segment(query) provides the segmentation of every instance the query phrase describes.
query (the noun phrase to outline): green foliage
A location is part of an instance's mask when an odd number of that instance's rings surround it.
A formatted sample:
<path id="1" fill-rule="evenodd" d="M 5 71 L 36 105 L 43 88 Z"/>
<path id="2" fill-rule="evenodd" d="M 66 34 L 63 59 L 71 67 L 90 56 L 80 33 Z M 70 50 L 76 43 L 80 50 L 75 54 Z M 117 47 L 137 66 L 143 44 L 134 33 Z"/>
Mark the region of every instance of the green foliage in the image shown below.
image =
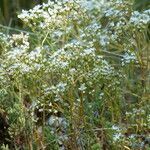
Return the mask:
<path id="1" fill-rule="evenodd" d="M 128 149 L 145 148 L 147 143 L 143 140 L 148 137 L 150 121 L 149 114 L 149 76 L 149 32 L 150 12 L 149 8 L 140 12 L 135 10 L 133 4 L 130 0 L 112 0 L 108 2 L 99 0 L 85 1 L 70 1 L 62 1 L 43 3 L 43 5 L 38 5 L 27 11 L 23 10 L 18 16 L 23 22 L 30 32 L 22 31 L 21 33 L 9 34 L 8 30 L 0 35 L 0 59 L 1 63 L 0 68 L 0 107 L 2 110 L 2 114 L 8 122 L 9 126 L 7 131 L 10 136 L 11 143 L 8 145 L 14 149 L 69 149 L 73 150 L 84 149 L 89 150 L 112 149 L 116 150 L 121 149 Z"/>
<path id="2" fill-rule="evenodd" d="M 101 145 L 98 143 L 97 143 L 93 145 L 91 149 L 94 150 L 101 150 Z"/>

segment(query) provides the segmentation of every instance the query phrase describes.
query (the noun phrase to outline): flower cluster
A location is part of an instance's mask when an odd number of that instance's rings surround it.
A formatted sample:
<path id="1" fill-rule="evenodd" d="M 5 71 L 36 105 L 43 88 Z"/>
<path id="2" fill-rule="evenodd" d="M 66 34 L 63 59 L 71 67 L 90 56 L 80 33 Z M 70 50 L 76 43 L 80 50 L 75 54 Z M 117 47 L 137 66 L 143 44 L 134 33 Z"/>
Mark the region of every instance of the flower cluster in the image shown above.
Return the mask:
<path id="1" fill-rule="evenodd" d="M 21 14 L 17 16 L 21 19 L 26 23 L 33 28 L 34 26 L 38 27 L 42 29 L 46 29 L 50 27 L 54 24 L 58 27 L 62 27 L 62 26 L 66 25 L 68 19 L 76 19 L 76 15 L 80 12 L 77 13 L 77 9 L 78 11 L 80 6 L 78 3 L 78 1 L 74 2 L 73 0 L 69 1 L 61 1 L 63 2 L 56 1 L 56 3 L 53 2 L 49 0 L 48 3 L 43 3 L 43 5 L 38 5 L 28 11 L 23 10 Z"/>
<path id="2" fill-rule="evenodd" d="M 137 62 L 137 58 L 135 54 L 135 53 L 132 52 L 132 54 L 130 51 L 126 51 L 126 52 L 123 57 L 122 60 L 122 65 L 124 66 L 126 64 L 130 64 L 132 62 Z"/>
<path id="3" fill-rule="evenodd" d="M 126 1 L 120 0 L 103 1 L 99 0 L 84 1 L 65 0 L 53 2 L 49 0 L 48 2 L 36 6 L 28 11 L 24 10 L 18 16 L 27 26 L 31 28 L 32 34 L 13 34 L 8 37 L 0 33 L 0 62 L 0 92 L 6 91 L 4 89 L 10 89 L 10 93 L 9 97 L 16 97 L 11 101 L 15 102 L 14 108 L 18 109 L 21 104 L 23 105 L 23 110 L 26 109 L 32 114 L 34 123 L 40 122 L 40 119 L 43 118 L 45 124 L 54 130 L 51 132 L 56 132 L 61 140 L 59 133 L 63 133 L 68 140 L 68 135 L 81 135 L 88 123 L 89 124 L 101 126 L 101 120 L 107 120 L 112 123 L 120 121 L 123 113 L 122 105 L 125 93 L 121 92 L 125 74 L 123 65 L 128 67 L 135 62 L 138 67 L 139 59 L 141 62 L 142 50 L 146 49 L 141 43 L 142 38 L 147 40 L 145 34 L 148 30 L 150 14 L 148 9 L 142 12 L 134 11 L 132 5 L 129 0 Z M 115 142 L 122 137 L 121 130 L 113 126 L 112 129 L 117 131 L 113 135 Z M 2 93 L 3 99 L 5 100 L 7 94 Z M 73 137 L 79 142 L 81 137 Z M 24 102 L 28 106 L 24 109 Z M 8 112 L 14 114 L 14 110 Z M 61 125 L 66 127 L 60 129 Z M 19 101 L 19 106 L 15 103 Z M 22 122 L 25 124 L 24 117 Z M 122 63 L 122 66 L 117 62 Z"/>
<path id="4" fill-rule="evenodd" d="M 131 15 L 130 21 L 133 25 L 138 27 L 139 28 L 143 28 L 149 24 L 150 22 L 150 10 L 147 10 L 143 11 L 143 13 L 141 13 L 137 11 L 132 12 L 132 17 Z"/>

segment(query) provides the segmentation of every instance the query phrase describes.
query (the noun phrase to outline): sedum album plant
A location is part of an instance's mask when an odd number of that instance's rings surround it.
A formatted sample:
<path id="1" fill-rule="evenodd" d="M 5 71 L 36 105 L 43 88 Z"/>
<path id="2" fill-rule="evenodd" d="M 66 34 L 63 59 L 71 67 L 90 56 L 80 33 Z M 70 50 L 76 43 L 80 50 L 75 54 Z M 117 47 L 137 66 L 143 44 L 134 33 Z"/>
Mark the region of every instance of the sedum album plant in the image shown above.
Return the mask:
<path id="1" fill-rule="evenodd" d="M 148 108 L 149 104 L 148 98 L 149 88 L 149 33 L 150 9 L 139 12 L 133 9 L 133 2 L 120 0 L 112 0 L 108 2 L 104 0 L 79 1 L 70 0 L 50 2 L 35 6 L 32 10 L 24 10 L 18 16 L 27 28 L 29 32 L 24 32 L 8 35 L 1 33 L 0 38 L 0 108 L 6 112 L 9 125 L 8 132 L 12 141 L 11 146 L 15 149 L 70 149 L 74 150 L 83 149 L 95 150 L 104 149 L 136 149 L 136 145 L 141 148 L 146 148 L 146 142 L 148 134 L 150 121 Z"/>

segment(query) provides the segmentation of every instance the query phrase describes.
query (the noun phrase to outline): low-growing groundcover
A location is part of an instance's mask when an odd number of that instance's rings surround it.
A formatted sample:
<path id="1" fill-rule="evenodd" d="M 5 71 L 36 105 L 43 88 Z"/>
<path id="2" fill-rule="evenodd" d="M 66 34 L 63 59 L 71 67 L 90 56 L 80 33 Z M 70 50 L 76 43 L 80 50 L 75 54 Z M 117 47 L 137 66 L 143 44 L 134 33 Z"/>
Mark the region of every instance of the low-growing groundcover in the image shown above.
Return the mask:
<path id="1" fill-rule="evenodd" d="M 28 31 L 13 34 L 9 34 L 1 29 L 0 38 L 0 135 L 0 144 L 2 150 L 83 150 L 135 150 L 142 149 L 149 150 L 150 144 L 150 114 L 149 110 L 150 102 L 150 61 L 149 36 L 150 10 L 136 11 L 133 6 L 134 1 L 128 0 L 112 0 L 108 1 L 102 0 L 65 0 L 53 2 L 51 1 L 36 6 L 32 9 L 28 11 L 23 10 L 18 16 L 23 22 Z"/>

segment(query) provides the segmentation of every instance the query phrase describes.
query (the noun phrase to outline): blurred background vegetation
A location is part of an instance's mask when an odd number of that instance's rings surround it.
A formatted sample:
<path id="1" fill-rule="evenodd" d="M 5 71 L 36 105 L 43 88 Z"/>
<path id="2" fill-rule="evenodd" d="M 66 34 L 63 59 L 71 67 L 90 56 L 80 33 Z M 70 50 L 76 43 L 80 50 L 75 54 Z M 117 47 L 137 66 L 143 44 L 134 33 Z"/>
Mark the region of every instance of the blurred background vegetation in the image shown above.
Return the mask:
<path id="1" fill-rule="evenodd" d="M 0 24 L 6 25 L 7 26 L 16 27 L 21 25 L 18 19 L 17 18 L 17 14 L 23 9 L 29 9 L 38 4 L 42 4 L 44 2 L 48 0 L 0 0 Z M 150 6 L 150 0 L 135 0 L 135 9 L 140 10 L 147 8 Z"/>

